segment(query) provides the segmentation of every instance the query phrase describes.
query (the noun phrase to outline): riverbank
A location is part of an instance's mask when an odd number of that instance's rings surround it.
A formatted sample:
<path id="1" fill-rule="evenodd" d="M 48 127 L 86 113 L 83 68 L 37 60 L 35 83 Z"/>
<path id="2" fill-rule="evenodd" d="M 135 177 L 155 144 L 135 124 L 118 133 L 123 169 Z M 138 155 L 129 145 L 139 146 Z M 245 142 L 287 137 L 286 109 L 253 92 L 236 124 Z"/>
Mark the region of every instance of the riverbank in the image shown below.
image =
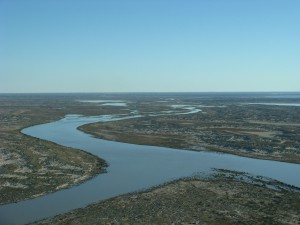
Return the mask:
<path id="1" fill-rule="evenodd" d="M 45 97 L 41 98 L 36 95 L 32 97 L 16 96 L 0 96 L 1 103 L 0 108 L 0 204 L 7 204 L 33 198 L 73 186 L 81 183 L 91 178 L 100 173 L 106 172 L 107 165 L 105 161 L 89 153 L 76 149 L 60 146 L 51 142 L 35 138 L 22 134 L 21 131 L 25 127 L 57 120 L 63 117 L 69 109 L 60 110 L 62 106 L 71 106 L 70 102 L 60 101 L 52 97 Z"/>
<path id="2" fill-rule="evenodd" d="M 252 174 L 259 174 L 273 177 L 274 179 L 278 179 L 282 182 L 286 182 L 292 185 L 299 186 L 298 181 L 298 176 L 289 172 L 289 167 L 294 168 L 292 171 L 297 171 L 299 165 L 291 164 L 287 165 L 282 163 L 268 161 L 256 160 L 221 154 L 209 153 L 199 153 L 187 151 L 181 151 L 169 149 L 159 150 L 161 149 L 148 146 L 129 146 L 129 145 L 112 142 L 107 142 L 102 140 L 98 140 L 88 135 L 80 133 L 74 129 L 79 125 L 84 123 L 77 123 L 75 118 L 70 120 L 66 119 L 46 126 L 46 130 L 51 133 L 55 134 L 54 137 L 47 139 L 47 135 L 46 136 L 35 134 L 33 131 L 33 136 L 39 137 L 54 141 L 63 145 L 71 146 L 75 148 L 80 148 L 89 150 L 90 148 L 93 154 L 97 154 L 99 157 L 103 157 L 111 162 L 111 173 L 106 176 L 102 176 L 109 182 L 103 182 L 103 179 L 97 179 L 102 177 L 101 175 L 91 181 L 93 183 L 93 187 L 97 187 L 94 193 L 86 192 L 89 188 L 88 181 L 86 186 L 82 185 L 77 189 L 83 188 L 80 192 L 76 193 L 76 196 L 81 196 L 85 204 L 81 204 L 81 198 L 76 198 L 77 207 L 73 207 L 74 201 L 68 201 L 68 197 L 64 198 L 57 193 L 53 195 L 49 195 L 50 199 L 57 199 L 54 201 L 45 201 L 43 205 L 47 206 L 38 215 L 34 215 L 38 206 L 37 201 L 34 200 L 26 202 L 26 213 L 31 218 L 18 218 L 15 222 L 21 224 L 23 220 L 30 222 L 38 219 L 50 217 L 66 211 L 68 207 L 71 210 L 86 205 L 101 199 L 107 199 L 105 196 L 106 191 L 112 189 L 116 189 L 115 195 L 110 192 L 108 196 L 112 197 L 115 196 L 132 191 L 140 190 L 161 183 L 167 175 L 174 177 L 183 177 L 191 175 L 194 172 L 206 171 L 205 164 L 209 168 L 224 168 L 242 171 L 247 171 Z M 76 215 L 73 213 L 66 214 L 72 217 L 64 217 L 65 215 L 58 216 L 59 221 L 63 221 L 67 224 L 82 223 L 93 223 L 97 224 L 110 223 L 117 223 L 122 224 L 126 223 L 130 224 L 134 223 L 145 224 L 151 223 L 153 217 L 157 219 L 152 223 L 168 223 L 168 217 L 174 218 L 175 223 L 185 223 L 181 218 L 185 218 L 185 221 L 193 221 L 193 217 L 197 219 L 195 223 L 202 220 L 202 224 L 215 224 L 215 221 L 219 221 L 218 217 L 219 212 L 226 211 L 226 209 L 220 208 L 215 205 L 213 196 L 207 199 L 205 206 L 197 206 L 197 204 L 192 202 L 194 198 L 198 199 L 198 196 L 205 199 L 205 194 L 210 195 L 210 189 L 198 188 L 203 186 L 208 187 L 212 185 L 211 190 L 215 196 L 215 194 L 212 190 L 216 188 L 223 188 L 219 191 L 223 193 L 222 190 L 229 191 L 236 188 L 237 192 L 233 197 L 228 199 L 223 197 L 217 199 L 225 205 L 231 205 L 235 197 L 243 195 L 237 191 L 243 189 L 246 193 L 250 191 L 251 195 L 247 195 L 238 200 L 232 210 L 229 217 L 239 218 L 236 220 L 229 220 L 228 224 L 240 224 L 242 220 L 248 223 L 256 223 L 259 221 L 247 219 L 247 214 L 251 214 L 253 218 L 256 214 L 251 211 L 258 207 L 260 209 L 266 208 L 266 210 L 262 216 L 257 216 L 258 220 L 264 221 L 264 217 L 268 217 L 268 224 L 272 223 L 277 224 L 282 220 L 290 221 L 291 224 L 297 220 L 290 220 L 283 215 L 278 218 L 275 214 L 279 211 L 283 211 L 288 207 L 288 216 L 294 219 L 295 215 L 299 215 L 298 211 L 299 211 L 297 203 L 287 207 L 286 205 L 288 201 L 292 201 L 293 198 L 297 200 L 298 193 L 294 193 L 289 190 L 289 185 L 279 193 L 289 193 L 288 195 L 284 194 L 280 202 L 282 204 L 278 210 L 276 207 L 276 198 L 278 191 L 264 187 L 270 185 L 269 181 L 263 185 L 242 182 L 238 180 L 230 180 L 231 176 L 225 179 L 222 177 L 212 180 L 201 180 L 197 179 L 193 180 L 183 180 L 171 183 L 170 183 L 157 189 L 162 188 L 174 184 L 169 190 L 171 190 L 170 194 L 165 197 L 158 198 L 160 195 L 155 192 L 151 198 L 144 202 L 142 201 L 145 196 L 139 199 L 141 204 L 136 205 L 129 199 L 127 204 L 123 207 L 122 202 L 128 201 L 122 197 L 126 197 L 131 196 L 130 199 L 136 199 L 138 194 L 133 194 L 114 198 L 114 199 L 105 201 L 105 203 L 118 199 L 120 199 L 111 206 L 117 205 L 114 210 L 110 211 L 113 208 L 105 208 L 106 205 L 100 207 L 106 209 L 104 213 L 99 209 L 87 208 L 81 210 L 88 210 L 81 214 Z M 109 108 L 96 105 L 99 109 L 100 112 L 108 112 L 110 109 L 124 115 L 124 110 L 127 111 L 128 115 L 143 115 L 148 117 L 143 118 L 145 123 L 137 124 L 142 121 L 138 120 L 136 126 L 129 126 L 124 128 L 120 127 L 119 133 L 125 132 L 133 128 L 147 131 L 146 139 L 155 132 L 161 132 L 162 128 L 167 127 L 167 131 L 174 125 L 172 129 L 178 133 L 177 137 L 181 138 L 189 137 L 193 131 L 189 131 L 191 127 L 195 127 L 199 128 L 199 117 L 203 119 L 210 111 L 201 111 L 203 112 L 187 115 L 182 115 L 188 111 L 183 109 L 178 110 L 181 115 L 177 114 L 178 112 L 174 110 L 166 112 L 161 112 L 161 106 L 159 105 L 152 104 L 153 101 L 141 104 L 128 101 L 128 108 L 120 107 L 116 108 L 115 106 Z M 271 143 L 268 139 L 256 139 L 257 133 L 259 137 L 267 138 L 278 135 L 275 131 L 267 131 L 265 127 L 261 127 L 260 131 L 256 126 L 255 131 L 249 129 L 245 130 L 239 130 L 239 132 L 254 135 L 255 139 L 249 139 L 251 140 L 255 140 L 254 144 Z M 258 195 L 262 200 L 264 196 L 260 196 L 258 192 L 264 192 L 267 198 L 262 202 L 257 203 L 253 209 L 246 208 L 241 218 L 239 213 L 246 203 L 247 206 L 250 198 L 250 206 L 251 204 L 251 198 L 255 199 Z M 225 129 L 219 139 L 215 133 L 211 133 L 211 137 L 207 135 L 210 139 L 207 140 L 215 140 L 216 143 L 221 144 L 225 137 L 229 137 L 223 134 L 226 133 L 237 133 L 237 127 L 233 130 L 229 130 L 229 127 Z M 297 142 L 297 137 L 298 133 L 293 131 L 289 126 L 288 130 L 284 131 L 284 137 L 292 138 L 293 142 L 286 143 L 284 146 L 291 146 Z M 140 188 L 127 189 L 125 188 L 123 192 L 123 186 L 139 185 L 147 181 L 152 178 L 158 179 L 160 181 L 152 185 L 141 185 Z M 3 208 L 2 215 L 7 212 L 12 212 L 13 217 L 15 211 L 22 212 L 24 205 L 12 204 L 17 206 L 15 207 Z M 224 122 L 226 118 L 221 119 L 223 120 L 207 122 L 211 126 L 215 126 L 220 130 L 224 129 L 224 126 L 229 126 L 229 124 Z M 161 206 L 168 206 L 164 208 L 168 208 L 170 204 L 174 208 L 170 211 L 164 209 L 163 214 L 169 215 L 161 218 L 165 219 L 161 222 L 155 215 L 159 214 Z M 63 114 L 68 114 L 75 108 L 74 112 L 78 114 L 84 114 L 79 112 L 84 105 L 71 108 L 67 107 L 68 110 L 63 110 Z M 283 122 L 291 124 L 294 120 L 290 118 L 297 118 L 298 114 L 294 112 L 290 115 L 280 112 L 280 116 L 284 115 L 284 116 L 288 115 L 288 120 Z M 64 134 L 68 134 L 65 139 L 60 137 L 61 133 L 61 125 L 66 128 L 69 123 L 71 132 L 64 132 Z M 204 217 L 197 217 L 197 207 L 201 210 L 205 211 L 205 209 L 211 207 L 208 211 L 207 217 L 212 220 L 206 221 L 206 216 L 198 212 L 198 214 Z M 78 188 L 75 188 L 65 191 L 64 196 L 68 193 L 69 199 L 74 199 L 69 197 L 74 195 L 73 190 Z M 191 210 L 188 205 L 190 205 L 195 209 L 194 213 L 189 214 L 184 210 Z M 24 114 L 16 119 L 24 118 L 28 118 L 28 114 L 25 112 Z M 224 214 L 221 218 L 220 221 L 226 221 L 228 216 Z M 182 187 L 188 186 L 187 191 L 183 191 L 183 196 L 179 195 L 181 190 L 186 190 Z M 158 131 L 152 129 L 156 127 L 155 122 L 160 123 Z M 91 194 L 95 195 L 90 200 L 86 201 L 86 195 L 91 196 Z M 244 145 L 240 145 L 241 143 L 237 141 L 238 147 L 243 146 L 245 147 L 248 142 L 243 142 Z M 56 211 L 48 213 L 48 208 L 58 209 Z M 9 214 L 6 218 L 2 217 L 8 221 L 13 221 Z M 46 110 L 42 111 L 38 109 L 40 115 L 45 115 Z M 181 122 L 177 124 L 172 124 L 174 119 L 175 119 Z M 276 210 L 267 210 L 270 204 Z M 156 190 L 156 188 L 140 194 L 149 193 Z M 122 218 L 118 216 L 118 212 L 122 212 L 124 211 Z M 132 209 L 141 210 L 141 214 L 138 214 Z M 202 186 L 197 183 L 192 183 L 196 181 L 203 182 Z M 240 184 L 248 186 L 245 189 L 241 188 Z M 173 143 L 174 139 L 170 139 L 169 142 L 176 145 L 176 142 Z M 59 209 L 55 205 L 59 204 L 63 209 Z M 163 103 L 166 110 L 170 107 Z M 267 195 L 268 191 L 272 191 L 271 196 Z M 197 124 L 193 124 L 189 120 L 198 122 Z M 187 205 L 183 203 L 186 201 L 192 203 Z M 154 118 L 153 115 L 158 115 L 159 113 L 160 117 Z M 228 182 L 229 187 L 222 187 Z M 266 192 L 256 188 L 257 187 L 263 188 Z M 178 205 L 182 206 L 178 212 L 177 209 Z M 74 139 L 74 145 L 68 145 L 68 143 L 73 142 Z M 98 150 L 98 146 L 106 147 Z M 112 122 L 103 123 L 104 125 L 108 125 Z M 168 173 L 168 170 L 172 171 L 173 175 Z M 147 202 L 152 205 L 149 209 Z M 191 141 L 194 139 L 189 139 L 187 138 L 186 141 Z M 161 116 L 161 114 L 169 114 L 166 116 Z M 269 167 L 269 172 L 264 169 Z M 51 167 L 46 169 L 51 172 Z M 179 182 L 187 182 L 186 184 L 178 183 Z M 262 117 L 263 121 L 268 121 L 263 117 Z M 173 154 L 165 154 L 168 151 Z M 102 204 L 102 202 L 94 204 L 96 205 Z M 233 111 L 237 108 L 231 109 L 229 111 Z M 189 187 L 190 181 L 193 185 Z M 106 222 L 102 219 L 108 218 Z M 56 219 L 53 220 L 49 219 L 54 223 Z M 54 112 L 50 110 L 47 109 L 48 112 Z M 228 117 L 228 112 L 224 114 Z M 197 191 L 202 190 L 202 194 Z M 136 214 L 139 215 L 137 221 Z M 180 172 L 187 169 L 184 173 Z M 219 110 L 224 109 L 221 106 Z M 68 218 L 74 218 L 69 221 Z M 59 114 L 51 114 L 52 115 L 61 115 Z M 168 200 L 172 199 L 173 203 Z M 67 202 L 70 204 L 63 205 Z M 262 204 L 267 201 L 266 205 Z M 187 215 L 183 216 L 182 212 Z M 66 106 L 69 102 L 65 102 Z M 152 122 L 157 119 L 159 121 Z M 36 132 L 40 132 L 38 128 Z M 190 168 L 191 172 L 187 172 Z M 269 199 L 273 199 L 270 203 Z M 215 211 L 216 207 L 219 211 Z M 95 121 L 100 121 L 95 118 Z M 72 138 L 72 135 L 77 138 Z M 224 141 L 225 145 L 228 142 Z M 154 150 L 157 150 L 156 155 Z M 282 177 L 282 174 L 287 175 Z M 165 121 L 168 122 L 166 126 Z M 241 120 L 238 117 L 237 120 Z M 127 120 L 127 121 L 131 122 L 133 121 Z M 11 121 L 10 124 L 14 124 Z M 192 138 L 196 137 L 192 135 Z M 80 143 L 86 143 L 83 145 Z M 125 156 L 131 156 L 128 158 Z M 226 160 L 222 160 L 223 157 Z M 154 165 L 153 162 L 157 162 Z M 131 166 L 127 168 L 129 164 Z M 194 191 L 193 188 L 197 188 Z M 290 179 L 285 179 L 287 177 Z M 95 186 L 96 184 L 100 186 Z M 103 215 L 107 217 L 102 217 Z"/>
<path id="3" fill-rule="evenodd" d="M 52 224 L 57 225 L 78 224 L 223 224 L 299 224 L 300 220 L 300 194 L 287 191 L 274 190 L 267 188 L 263 182 L 261 184 L 241 181 L 241 175 L 228 171 L 222 171 L 219 175 L 214 178 L 206 179 L 194 178 L 176 181 L 139 193 L 134 193 L 121 196 L 105 201 L 93 204 L 85 208 L 75 210 L 65 214 L 60 215 L 54 218 L 34 223 L 34 225 L 44 225 Z"/>
<path id="4" fill-rule="evenodd" d="M 231 104 L 224 107 L 203 107 L 201 112 L 192 114 L 176 115 L 151 116 L 145 115 L 145 117 L 119 121 L 115 121 L 104 123 L 87 124 L 78 128 L 82 131 L 91 134 L 96 137 L 107 140 L 143 145 L 157 146 L 196 151 L 208 151 L 228 153 L 247 157 L 295 163 L 300 163 L 300 128 L 298 125 L 300 111 L 300 107 L 289 108 L 278 106 L 246 105 L 234 105 L 232 100 Z M 182 100 L 182 104 L 187 103 Z M 149 106 L 155 105 L 155 102 Z"/>

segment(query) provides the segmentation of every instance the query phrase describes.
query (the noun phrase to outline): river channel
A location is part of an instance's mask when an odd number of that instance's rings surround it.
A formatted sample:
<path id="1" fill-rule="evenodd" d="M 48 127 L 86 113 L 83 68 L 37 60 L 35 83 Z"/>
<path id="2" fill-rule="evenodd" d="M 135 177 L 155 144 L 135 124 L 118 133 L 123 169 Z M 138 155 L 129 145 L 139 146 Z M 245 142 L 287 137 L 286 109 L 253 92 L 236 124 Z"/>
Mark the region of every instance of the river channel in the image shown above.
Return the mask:
<path id="1" fill-rule="evenodd" d="M 131 117 L 102 116 L 96 117 L 87 117 L 72 115 L 58 121 L 26 128 L 22 132 L 27 135 L 54 142 L 61 145 L 84 150 L 105 159 L 109 164 L 106 174 L 101 174 L 90 180 L 77 186 L 33 199 L 0 206 L 0 224 L 13 225 L 24 224 L 45 218 L 52 217 L 58 214 L 64 213 L 74 209 L 84 207 L 89 204 L 131 192 L 140 191 L 176 179 L 203 173 L 208 174 L 212 172 L 212 168 L 235 170 L 267 177 L 281 181 L 285 183 L 300 187 L 300 165 L 296 164 L 249 158 L 234 155 L 217 153 L 188 151 L 159 147 L 136 145 L 124 143 L 108 141 L 95 138 L 78 130 L 78 127 L 85 124 L 97 122 L 104 122 L 113 120 L 126 119 Z"/>

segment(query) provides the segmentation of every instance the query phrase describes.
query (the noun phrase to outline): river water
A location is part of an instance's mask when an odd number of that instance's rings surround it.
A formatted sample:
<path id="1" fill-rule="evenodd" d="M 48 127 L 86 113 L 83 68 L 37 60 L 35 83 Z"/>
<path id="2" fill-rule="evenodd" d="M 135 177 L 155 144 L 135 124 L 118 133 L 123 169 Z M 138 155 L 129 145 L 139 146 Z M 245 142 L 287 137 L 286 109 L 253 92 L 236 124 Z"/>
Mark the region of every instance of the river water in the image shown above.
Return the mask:
<path id="1" fill-rule="evenodd" d="M 77 186 L 33 199 L 0 206 L 0 225 L 11 225 L 24 224 L 45 218 L 51 217 L 98 201 L 108 199 L 123 194 L 136 191 L 140 191 L 178 178 L 190 176 L 200 173 L 210 173 L 212 168 L 235 170 L 268 177 L 274 179 L 299 187 L 300 187 L 300 165 L 296 164 L 248 158 L 227 154 L 204 152 L 199 152 L 179 150 L 161 147 L 145 146 L 101 140 L 93 137 L 78 130 L 77 127 L 89 123 L 130 118 L 128 117 L 119 118 L 112 116 L 86 117 L 72 115 L 58 121 L 46 124 L 39 125 L 24 129 L 22 132 L 31 136 L 51 141 L 61 145 L 81 149 L 105 159 L 109 164 L 108 170 L 106 174 L 101 174 L 90 180 Z"/>

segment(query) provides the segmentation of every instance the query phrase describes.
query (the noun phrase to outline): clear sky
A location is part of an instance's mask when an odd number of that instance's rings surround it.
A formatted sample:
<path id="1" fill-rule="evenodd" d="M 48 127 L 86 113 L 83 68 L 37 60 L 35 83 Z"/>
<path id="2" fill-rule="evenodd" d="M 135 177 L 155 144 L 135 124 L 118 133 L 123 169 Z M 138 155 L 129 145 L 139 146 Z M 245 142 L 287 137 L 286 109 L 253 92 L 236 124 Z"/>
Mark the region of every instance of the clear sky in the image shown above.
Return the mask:
<path id="1" fill-rule="evenodd" d="M 182 91 L 186 92 L 229 91 L 300 91 L 300 0 L 0 0 L 0 93 L 9 92 L 133 92 L 138 91 L 171 92 Z"/>

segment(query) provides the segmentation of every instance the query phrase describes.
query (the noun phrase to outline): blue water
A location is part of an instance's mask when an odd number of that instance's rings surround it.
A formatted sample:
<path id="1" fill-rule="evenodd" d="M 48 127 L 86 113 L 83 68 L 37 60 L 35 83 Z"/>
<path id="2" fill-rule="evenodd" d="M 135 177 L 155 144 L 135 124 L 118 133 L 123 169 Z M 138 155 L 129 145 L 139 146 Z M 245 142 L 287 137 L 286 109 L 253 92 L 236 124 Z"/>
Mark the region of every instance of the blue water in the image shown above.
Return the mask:
<path id="1" fill-rule="evenodd" d="M 299 104 L 297 103 L 248 103 L 246 104 L 253 105 L 260 105 L 275 106 L 281 106 L 294 107 L 298 107 L 300 106 L 300 102 Z"/>
<path id="2" fill-rule="evenodd" d="M 109 163 L 108 172 L 105 174 L 101 174 L 90 180 L 80 185 L 30 200 L 23 201 L 15 204 L 11 204 L 0 206 L 0 224 L 6 225 L 15 224 L 23 224 L 50 217 L 102 200 L 108 199 L 112 197 L 131 192 L 138 191 L 179 178 L 193 175 L 199 173 L 210 173 L 212 168 L 218 168 L 242 171 L 257 175 L 269 177 L 295 186 L 300 187 L 300 165 L 296 164 L 254 159 L 227 154 L 178 150 L 168 148 L 136 145 L 107 141 L 95 138 L 76 129 L 79 126 L 89 123 L 119 119 L 112 116 L 88 117 L 82 117 L 74 115 L 58 121 L 46 124 L 34 126 L 23 130 L 23 133 L 39 138 L 51 141 L 66 146 L 81 149 L 103 158 Z"/>

